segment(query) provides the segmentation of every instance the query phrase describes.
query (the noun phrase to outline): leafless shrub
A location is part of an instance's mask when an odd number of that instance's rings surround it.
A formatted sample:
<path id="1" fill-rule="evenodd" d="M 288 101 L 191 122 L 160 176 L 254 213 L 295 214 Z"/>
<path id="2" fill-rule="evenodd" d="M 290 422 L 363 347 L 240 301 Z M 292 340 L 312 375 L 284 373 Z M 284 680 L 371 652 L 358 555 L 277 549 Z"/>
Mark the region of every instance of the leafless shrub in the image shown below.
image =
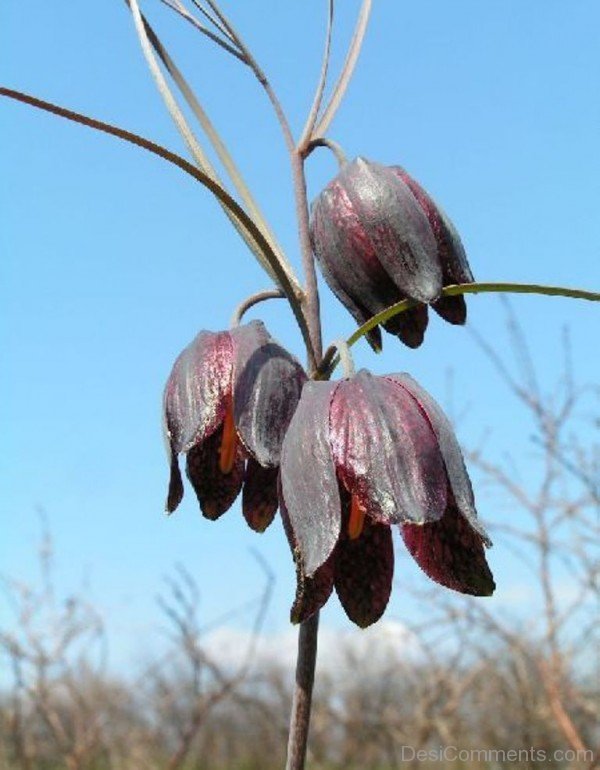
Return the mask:
<path id="1" fill-rule="evenodd" d="M 564 342 L 565 365 L 551 394 L 543 393 L 522 333 L 512 316 L 508 325 L 518 360 L 516 371 L 490 351 L 502 377 L 529 416 L 532 452 L 529 477 L 521 480 L 516 462 L 491 460 L 482 446 L 466 451 L 471 469 L 476 469 L 480 506 L 487 493 L 507 517 L 496 516 L 493 532 L 498 552 L 508 553 L 528 574 L 525 600 L 515 606 L 491 606 L 418 582 L 412 591 L 424 613 L 407 626 L 409 645 L 382 654 L 339 643 L 340 671 L 322 671 L 315 695 L 309 760 L 312 770 L 395 770 L 399 768 L 555 768 L 597 768 L 600 709 L 598 666 L 599 612 L 600 447 L 588 439 L 599 426 L 599 389 L 576 387 L 569 362 L 568 339 Z M 254 630 L 234 670 L 208 651 L 196 585 L 187 570 L 177 567 L 158 603 L 168 624 L 169 645 L 165 655 L 133 681 L 111 679 L 106 668 L 107 645 L 100 617 L 81 595 L 58 599 L 53 584 L 51 539 L 45 534 L 40 555 L 42 578 L 38 589 L 4 578 L 4 594 L 15 615 L 11 628 L 0 631 L 0 650 L 13 677 L 0 699 L 0 760 L 8 770 L 192 770 L 269 770 L 283 766 L 292 677 L 284 666 L 257 662 L 257 646 L 273 579 L 265 567 L 265 586 L 254 606 Z M 418 757 L 416 751 L 437 752 L 442 746 L 475 751 L 470 758 Z M 558 758 L 557 751 L 579 752 L 577 759 Z M 508 749 L 521 752 L 516 760 L 507 756 Z"/>

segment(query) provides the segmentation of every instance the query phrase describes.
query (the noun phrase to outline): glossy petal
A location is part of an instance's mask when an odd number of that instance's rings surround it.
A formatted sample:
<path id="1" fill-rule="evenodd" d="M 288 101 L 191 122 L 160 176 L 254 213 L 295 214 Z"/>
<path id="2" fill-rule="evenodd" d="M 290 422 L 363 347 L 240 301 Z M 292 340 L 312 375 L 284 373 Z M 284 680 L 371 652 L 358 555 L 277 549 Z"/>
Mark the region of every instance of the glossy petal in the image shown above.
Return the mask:
<path id="1" fill-rule="evenodd" d="M 466 322 L 467 314 L 467 308 L 464 295 L 441 297 L 432 304 L 433 309 L 445 320 L 454 325 L 462 325 Z M 453 281 L 448 283 L 448 286 L 451 283 L 460 283 L 457 281 Z"/>
<path id="2" fill-rule="evenodd" d="M 401 293 L 407 297 L 427 303 L 437 298 L 442 286 L 442 271 L 437 255 L 437 244 L 426 215 L 408 187 L 394 171 L 382 165 L 358 158 L 346 166 L 337 178 L 345 190 L 355 213 L 379 261 Z"/>
<path id="3" fill-rule="evenodd" d="M 375 519 L 386 524 L 410 521 L 421 523 L 440 519 L 446 507 L 447 478 L 435 434 L 412 396 L 395 383 L 385 378 L 374 377 L 363 369 L 353 378 L 339 383 L 331 404 L 331 448 L 339 478 L 350 493 L 356 494 L 368 514 Z"/>
<path id="4" fill-rule="evenodd" d="M 428 309 L 427 305 L 419 305 L 395 316 L 384 324 L 384 328 L 390 333 L 394 334 L 399 337 L 404 344 L 411 348 L 416 348 L 420 346 L 423 341 L 425 332 L 428 324 Z"/>
<path id="5" fill-rule="evenodd" d="M 312 576 L 331 554 L 339 536 L 341 519 L 341 506 L 336 475 L 329 443 L 329 415 L 330 403 L 337 386 L 335 383 L 310 381 L 304 387 L 301 398 L 283 443 L 281 462 L 281 479 L 282 497 L 285 503 L 294 537 L 303 561 L 305 575 Z"/>
<path id="6" fill-rule="evenodd" d="M 173 451 L 170 445 L 168 449 L 170 460 L 170 476 L 168 492 L 165 508 L 168 513 L 174 512 L 183 498 L 184 492 L 183 482 L 179 466 L 177 454 Z"/>
<path id="7" fill-rule="evenodd" d="M 312 616 L 326 603 L 333 590 L 334 572 L 334 551 L 325 562 L 316 571 L 313 576 L 307 577 L 304 570 L 302 555 L 292 527 L 282 494 L 281 485 L 281 480 L 279 480 L 279 492 L 281 517 L 284 528 L 295 562 L 297 582 L 295 598 L 291 609 L 290 618 L 292 623 L 300 623 Z"/>
<path id="8" fill-rule="evenodd" d="M 391 167 L 407 185 L 426 214 L 435 236 L 438 248 L 438 255 L 442 269 L 443 286 L 447 286 L 455 283 L 470 283 L 474 280 L 461 239 L 456 229 L 443 210 L 413 178 L 409 176 L 405 170 L 400 167 Z M 454 297 L 443 297 L 436 301 L 432 305 L 434 309 L 441 317 L 453 324 L 464 324 L 466 319 L 466 303 L 463 295 Z"/>
<path id="9" fill-rule="evenodd" d="M 335 588 L 341 603 L 350 620 L 363 628 L 369 626 L 381 617 L 387 605 L 391 593 L 394 565 L 392 535 L 390 527 L 365 518 L 363 531 L 357 539 L 349 539 L 344 526 L 335 553 Z"/>
<path id="10" fill-rule="evenodd" d="M 232 330 L 234 361 L 233 377 L 234 385 L 233 401 L 234 405 L 234 418 L 238 434 L 248 450 L 257 461 L 266 468 L 279 466 L 281 449 L 285 434 L 300 397 L 301 390 L 307 378 L 303 369 L 296 359 L 272 339 L 261 321 L 254 321 L 249 324 Z"/>
<path id="11" fill-rule="evenodd" d="M 263 532 L 272 522 L 278 507 L 277 479 L 279 470 L 275 468 L 264 468 L 250 457 L 247 463 L 242 494 L 242 512 L 249 526 L 256 532 Z"/>
<path id="12" fill-rule="evenodd" d="M 381 264 L 346 191 L 340 180 L 336 179 L 326 188 L 313 205 L 311 221 L 311 234 L 314 250 L 322 272 L 330 288 L 360 324 L 379 312 L 403 298 L 401 293 Z M 371 343 L 377 343 L 371 334 Z"/>
<path id="13" fill-rule="evenodd" d="M 418 202 L 427 217 L 434 234 L 438 248 L 438 253 L 442 268 L 444 283 L 468 283 L 474 280 L 461 239 L 454 225 L 442 209 L 421 186 L 418 182 L 414 179 L 402 168 L 398 166 L 390 167 L 409 188 Z"/>
<path id="14" fill-rule="evenodd" d="M 211 435 L 224 418 L 226 403 L 231 391 L 232 361 L 233 352 L 229 332 L 214 333 L 203 331 L 184 350 L 176 360 L 164 390 L 164 423 L 165 441 L 175 454 L 185 452 Z"/>
<path id="15" fill-rule="evenodd" d="M 351 289 L 344 280 L 343 274 L 338 275 L 332 260 L 319 260 L 319 254 L 327 253 L 324 247 L 313 248 L 324 278 L 332 292 L 356 320 L 359 326 L 363 325 L 373 315 L 357 297 L 350 294 Z M 369 344 L 375 352 L 379 352 L 382 348 L 381 332 L 378 326 L 365 335 Z M 323 232 L 327 234 L 334 232 L 325 226 Z M 336 250 L 330 253 L 334 255 L 340 253 Z"/>
<path id="16" fill-rule="evenodd" d="M 207 519 L 215 520 L 231 507 L 241 490 L 244 474 L 245 461 L 242 447 L 238 444 L 233 469 L 229 473 L 223 474 L 219 467 L 219 452 L 222 436 L 222 426 L 210 436 L 210 437 L 187 453 L 187 460 L 186 469 L 187 475 L 196 493 L 203 514 Z"/>
<path id="17" fill-rule="evenodd" d="M 409 551 L 421 569 L 432 579 L 438 583 L 461 593 L 479 596 L 488 596 L 494 592 L 495 584 L 485 557 L 484 542 L 480 534 L 472 529 L 468 521 L 462 516 L 454 505 L 450 505 L 441 521 L 420 526 L 408 524 L 401 525 L 402 536 Z"/>
<path id="18" fill-rule="evenodd" d="M 492 544 L 477 517 L 473 492 L 460 447 L 451 424 L 442 410 L 432 397 L 409 375 L 405 373 L 387 375 L 386 378 L 396 383 L 406 390 L 420 407 L 428 420 L 436 436 L 454 499 L 459 510 L 469 523 L 480 535 L 487 544 Z"/>
<path id="19" fill-rule="evenodd" d="M 324 606 L 333 591 L 334 573 L 334 558 L 333 553 L 315 572 L 311 577 L 303 575 L 298 565 L 296 566 L 297 576 L 297 586 L 294 601 L 290 613 L 291 623 L 298 624 L 308 619 Z"/>

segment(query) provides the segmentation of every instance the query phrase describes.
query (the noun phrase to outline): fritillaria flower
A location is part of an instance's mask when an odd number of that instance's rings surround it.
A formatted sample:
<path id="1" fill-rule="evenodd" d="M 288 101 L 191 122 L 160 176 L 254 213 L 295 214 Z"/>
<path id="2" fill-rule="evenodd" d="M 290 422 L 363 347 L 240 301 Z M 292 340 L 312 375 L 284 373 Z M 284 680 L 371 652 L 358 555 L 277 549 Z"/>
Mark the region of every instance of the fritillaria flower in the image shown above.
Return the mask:
<path id="1" fill-rule="evenodd" d="M 418 183 L 399 166 L 388 167 L 358 158 L 345 166 L 336 178 L 322 191 L 313 204 L 310 223 L 313 248 L 323 274 L 332 291 L 360 324 L 391 305 L 407 298 L 423 303 L 387 321 L 383 327 L 411 347 L 418 347 L 423 340 L 428 321 L 428 304 L 449 323 L 463 324 L 467 318 L 464 297 L 440 297 L 441 288 L 450 284 L 472 282 L 473 278 L 460 237 L 449 219 Z M 381 331 L 378 326 L 366 336 L 375 349 L 381 349 Z"/>
<path id="2" fill-rule="evenodd" d="M 270 336 L 261 321 L 254 321 L 246 325 L 218 333 L 201 331 L 176 360 L 166 385 L 163 406 L 163 425 L 171 470 L 166 510 L 173 513 L 183 497 L 183 484 L 178 462 L 178 453 L 185 453 L 187 475 L 196 493 L 203 515 L 215 520 L 231 507 L 243 486 L 242 510 L 248 523 L 256 531 L 263 531 L 271 521 L 277 509 L 277 470 L 283 438 L 299 399 L 306 376 L 300 364 Z"/>
<path id="3" fill-rule="evenodd" d="M 307 618 L 326 602 L 334 586 L 348 617 L 363 628 L 381 617 L 390 596 L 393 572 L 392 525 L 398 524 L 406 546 L 421 569 L 433 580 L 458 592 L 475 595 L 490 595 L 495 587 L 484 553 L 484 546 L 491 544 L 477 518 L 471 485 L 457 441 L 449 422 L 435 401 L 406 373 L 377 377 L 362 369 L 356 376 L 337 382 L 307 382 L 283 443 L 280 474 L 280 501 L 282 516 L 297 565 L 298 589 L 291 617 L 296 623 Z"/>

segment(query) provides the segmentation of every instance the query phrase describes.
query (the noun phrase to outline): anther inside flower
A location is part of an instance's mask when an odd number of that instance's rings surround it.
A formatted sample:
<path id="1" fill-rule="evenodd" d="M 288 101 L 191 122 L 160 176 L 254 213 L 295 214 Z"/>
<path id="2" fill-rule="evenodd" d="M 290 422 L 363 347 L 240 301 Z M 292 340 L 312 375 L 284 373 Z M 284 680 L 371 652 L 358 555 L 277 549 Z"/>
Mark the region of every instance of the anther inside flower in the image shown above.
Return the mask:
<path id="1" fill-rule="evenodd" d="M 243 487 L 242 509 L 248 524 L 257 531 L 263 531 L 272 520 L 278 505 L 276 486 L 281 447 L 284 435 L 299 398 L 306 376 L 300 364 L 272 339 L 261 322 L 255 322 L 224 332 L 201 332 L 177 359 L 165 388 L 164 401 L 164 430 L 171 468 L 167 512 L 175 511 L 183 496 L 183 485 L 177 459 L 179 453 L 187 454 L 186 471 L 198 498 L 203 515 L 210 519 L 217 519 L 231 506 Z"/>
<path id="2" fill-rule="evenodd" d="M 417 347 L 422 343 L 428 322 L 428 303 L 448 322 L 461 325 L 466 320 L 466 305 L 463 297 L 440 297 L 441 287 L 456 283 L 472 282 L 473 278 L 460 237 L 447 216 L 418 183 L 399 166 L 387 167 L 358 157 L 343 168 L 314 201 L 311 214 L 311 237 L 314 251 L 324 277 L 332 291 L 360 324 L 391 305 L 407 298 L 423 303 L 388 320 L 383 327 L 411 347 Z M 375 349 L 381 349 L 381 332 L 377 326 L 366 337 Z"/>
<path id="3" fill-rule="evenodd" d="M 353 540 L 359 537 L 363 530 L 366 511 L 356 495 L 352 495 L 351 498 L 350 512 L 348 524 L 348 537 Z"/>
<path id="4" fill-rule="evenodd" d="M 484 555 L 484 547 L 491 544 L 477 518 L 471 486 L 457 440 L 445 415 L 434 401 L 407 373 L 375 377 L 363 369 L 356 376 L 339 382 L 307 382 L 285 438 L 282 451 L 280 498 L 282 517 L 297 564 L 298 590 L 291 617 L 297 622 L 306 619 L 325 603 L 334 586 L 349 618 L 362 627 L 371 624 L 381 616 L 389 599 L 393 573 L 392 524 L 398 524 L 408 550 L 428 577 L 459 592 L 477 595 L 490 595 L 495 585 Z"/>

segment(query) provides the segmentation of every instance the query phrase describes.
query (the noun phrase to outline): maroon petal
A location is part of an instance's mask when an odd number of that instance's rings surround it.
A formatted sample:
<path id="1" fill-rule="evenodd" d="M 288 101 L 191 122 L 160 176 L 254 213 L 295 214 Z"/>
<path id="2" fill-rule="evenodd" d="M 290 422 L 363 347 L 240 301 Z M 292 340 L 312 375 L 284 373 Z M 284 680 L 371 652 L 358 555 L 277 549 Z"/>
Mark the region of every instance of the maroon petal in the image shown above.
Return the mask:
<path id="1" fill-rule="evenodd" d="M 438 249 L 438 257 L 441 263 L 443 286 L 473 282 L 474 278 L 469 265 L 463 244 L 456 229 L 443 210 L 413 178 L 409 176 L 405 170 L 400 167 L 392 167 L 397 174 L 408 186 L 425 213 L 433 230 Z M 443 297 L 434 302 L 432 306 L 437 313 L 446 320 L 454 324 L 464 324 L 466 320 L 466 303 L 463 295 L 453 297 Z"/>
<path id="2" fill-rule="evenodd" d="M 165 388 L 163 401 L 164 407 L 163 424 L 166 442 L 175 454 L 188 451 L 191 447 L 203 441 L 214 432 L 224 418 L 226 402 L 231 390 L 232 358 L 233 351 L 229 332 L 214 333 L 203 331 L 184 350 L 175 362 Z"/>
<path id="3" fill-rule="evenodd" d="M 467 312 L 466 302 L 464 296 L 460 295 L 456 296 L 444 296 L 431 304 L 436 313 L 450 323 L 456 325 L 462 325 L 466 322 Z"/>
<path id="4" fill-rule="evenodd" d="M 170 478 L 167 499 L 165 508 L 168 513 L 174 512 L 183 498 L 184 492 L 184 488 L 178 461 L 178 456 L 173 450 L 170 444 L 168 450 L 170 461 Z"/>
<path id="5" fill-rule="evenodd" d="M 493 594 L 495 587 L 493 577 L 485 558 L 484 541 L 480 534 L 471 528 L 470 524 L 452 504 L 440 521 L 423 525 L 403 524 L 401 530 L 404 541 L 409 551 L 421 569 L 432 579 L 438 583 L 461 593 L 479 596 L 487 596 Z"/>
<path id="6" fill-rule="evenodd" d="M 446 507 L 447 478 L 436 437 L 429 423 L 412 397 L 401 387 L 385 378 L 372 376 L 363 369 L 355 377 L 340 382 L 333 398 L 331 408 L 331 448 L 338 474 L 346 489 L 357 496 L 369 515 L 384 524 L 412 521 L 420 523 L 440 519 Z"/>
<path id="7" fill-rule="evenodd" d="M 334 570 L 334 558 L 335 550 L 324 563 L 319 567 L 311 577 L 307 577 L 303 566 L 302 555 L 295 537 L 280 487 L 279 488 L 281 517 L 288 542 L 292 551 L 296 568 L 297 584 L 295 598 L 291 610 L 290 617 L 292 623 L 300 623 L 312 616 L 326 603 L 333 590 Z"/>
<path id="8" fill-rule="evenodd" d="M 442 267 L 444 286 L 453 283 L 466 283 L 473 282 L 474 278 L 469 265 L 464 247 L 457 231 L 453 224 L 443 210 L 419 184 L 400 166 L 391 167 L 409 188 L 426 215 L 434 234 L 438 249 L 438 254 Z"/>
<path id="9" fill-rule="evenodd" d="M 263 532 L 272 522 L 278 507 L 277 479 L 278 475 L 278 468 L 263 468 L 251 456 L 247 462 L 242 495 L 242 508 L 243 514 L 248 524 L 254 531 Z"/>
<path id="10" fill-rule="evenodd" d="M 409 375 L 405 373 L 387 375 L 387 379 L 396 383 L 406 390 L 419 406 L 434 431 L 445 466 L 452 493 L 459 510 L 469 523 L 480 535 L 487 544 L 492 544 L 477 517 L 473 492 L 460 447 L 451 424 L 446 416 L 435 400 Z"/>
<path id="11" fill-rule="evenodd" d="M 351 295 L 352 287 L 348 286 L 342 277 L 335 272 L 335 265 L 328 264 L 332 260 L 319 259 L 318 254 L 323 253 L 320 249 L 318 253 L 316 249 L 314 250 L 322 273 L 330 289 L 338 299 L 346 308 L 354 318 L 360 327 L 376 313 L 370 312 L 358 298 Z M 382 348 L 381 329 L 377 326 L 365 335 L 370 346 L 376 352 L 380 352 Z"/>
<path id="12" fill-rule="evenodd" d="M 313 205 L 311 220 L 311 235 L 314 251 L 325 279 L 332 291 L 361 325 L 374 315 L 402 299 L 402 294 L 383 267 L 342 183 L 335 179 L 322 193 Z M 369 338 L 371 345 L 377 349 L 378 340 L 375 336 L 378 332 L 372 331 Z"/>
<path id="13" fill-rule="evenodd" d="M 442 286 L 442 272 L 437 253 L 437 244 L 427 217 L 404 181 L 392 170 L 382 165 L 358 158 L 345 167 L 338 177 L 340 184 L 344 186 L 353 208 L 382 266 L 403 295 L 427 303 L 437 298 Z"/>
<path id="14" fill-rule="evenodd" d="M 398 336 L 404 344 L 411 348 L 416 348 L 420 346 L 423 341 L 428 322 L 428 309 L 427 305 L 419 305 L 395 316 L 384 324 L 384 328 L 389 332 Z"/>
<path id="15" fill-rule="evenodd" d="M 232 470 L 228 473 L 223 473 L 219 466 L 219 451 L 222 435 L 222 426 L 206 440 L 188 451 L 187 456 L 186 473 L 196 493 L 203 514 L 207 519 L 215 520 L 230 508 L 241 490 L 244 474 L 245 459 L 242 447 L 238 445 Z"/>
<path id="16" fill-rule="evenodd" d="M 371 521 L 365 517 L 363 531 L 355 540 L 349 538 L 344 528 L 335 552 L 335 588 L 343 608 L 350 619 L 360 627 L 365 628 L 379 619 L 387 606 L 391 591 L 394 565 L 392 534 L 389 526 Z"/>
<path id="17" fill-rule="evenodd" d="M 233 387 L 234 419 L 238 433 L 246 448 L 259 463 L 266 467 L 277 467 L 280 461 L 281 446 L 290 421 L 300 398 L 300 394 L 307 377 L 302 367 L 296 359 L 272 339 L 261 321 L 254 321 L 231 331 L 234 352 Z"/>
<path id="18" fill-rule="evenodd" d="M 327 559 L 333 550 L 338 539 L 341 520 L 341 506 L 336 475 L 329 443 L 329 417 L 330 403 L 336 388 L 336 383 L 310 381 L 304 387 L 301 398 L 283 443 L 281 459 L 281 478 L 282 498 L 285 502 L 294 538 L 302 558 L 306 575 L 311 576 Z"/>
<path id="19" fill-rule="evenodd" d="M 296 593 L 290 612 L 291 623 L 298 624 L 308 619 L 324 606 L 332 593 L 334 580 L 334 559 L 332 554 L 324 564 L 319 567 L 311 577 L 307 577 L 302 571 L 300 565 L 296 564 L 297 582 Z"/>

